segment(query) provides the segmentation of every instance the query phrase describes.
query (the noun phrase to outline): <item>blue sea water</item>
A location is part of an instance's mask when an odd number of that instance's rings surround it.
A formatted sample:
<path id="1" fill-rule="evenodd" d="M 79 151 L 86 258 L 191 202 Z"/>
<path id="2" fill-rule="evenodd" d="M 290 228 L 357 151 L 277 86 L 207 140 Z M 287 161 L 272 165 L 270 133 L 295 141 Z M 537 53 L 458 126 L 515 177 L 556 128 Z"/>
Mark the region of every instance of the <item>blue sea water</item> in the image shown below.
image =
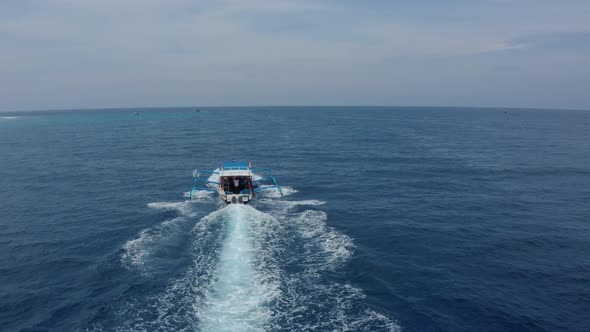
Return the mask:
<path id="1" fill-rule="evenodd" d="M 512 109 L 324 107 L 253 107 L 249 108 L 158 109 L 106 110 L 1 114 L 0 121 L 0 331 L 590 331 L 590 112 Z M 192 185 L 192 170 L 213 168 L 230 159 L 250 161 L 257 167 L 271 167 L 285 190 L 285 197 L 271 190 L 249 205 L 225 205 L 205 194 L 189 202 L 185 195 Z"/>

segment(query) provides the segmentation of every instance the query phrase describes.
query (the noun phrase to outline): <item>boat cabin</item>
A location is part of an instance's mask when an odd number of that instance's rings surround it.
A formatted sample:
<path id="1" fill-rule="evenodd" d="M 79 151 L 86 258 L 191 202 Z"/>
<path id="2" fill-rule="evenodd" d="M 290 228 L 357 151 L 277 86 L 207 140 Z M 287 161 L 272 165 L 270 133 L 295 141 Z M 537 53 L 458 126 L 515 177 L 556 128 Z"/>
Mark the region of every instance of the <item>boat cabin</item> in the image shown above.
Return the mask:
<path id="1" fill-rule="evenodd" d="M 195 170 L 193 173 L 194 181 L 194 185 L 190 192 L 190 199 L 194 198 L 197 192 L 202 191 L 217 192 L 220 198 L 227 203 L 249 203 L 254 198 L 254 194 L 264 190 L 275 189 L 282 195 L 283 193 L 281 187 L 279 186 L 270 169 L 257 169 L 253 170 L 250 163 L 233 161 L 224 163 L 217 170 Z M 257 175 L 255 179 L 253 179 L 255 171 Z M 219 175 L 219 181 L 215 178 Z M 200 176 L 208 176 L 206 178 Z"/>
<path id="2" fill-rule="evenodd" d="M 253 187 L 251 166 L 249 163 L 241 162 L 229 162 L 223 163 L 219 172 L 220 180 L 219 193 L 223 200 L 229 203 L 245 203 L 250 201 L 253 196 Z"/>

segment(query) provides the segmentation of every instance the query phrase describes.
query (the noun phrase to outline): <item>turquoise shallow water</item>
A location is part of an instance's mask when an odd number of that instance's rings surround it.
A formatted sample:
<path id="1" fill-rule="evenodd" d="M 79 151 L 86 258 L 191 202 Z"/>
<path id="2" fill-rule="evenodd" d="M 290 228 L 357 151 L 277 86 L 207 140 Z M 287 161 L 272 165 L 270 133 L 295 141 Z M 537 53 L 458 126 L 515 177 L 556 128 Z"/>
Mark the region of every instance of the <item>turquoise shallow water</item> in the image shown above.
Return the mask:
<path id="1" fill-rule="evenodd" d="M 577 111 L 496 109 L 326 107 L 252 108 L 202 108 L 201 112 L 181 108 L 0 114 L 0 331 L 12 331 L 379 331 L 588 331 L 590 317 L 590 112 Z M 253 205 L 227 207 L 208 195 L 188 203 L 185 194 L 190 188 L 194 168 L 213 168 L 230 159 L 251 161 L 258 167 L 271 167 L 287 193 L 283 198 L 273 191 L 257 198 Z"/>

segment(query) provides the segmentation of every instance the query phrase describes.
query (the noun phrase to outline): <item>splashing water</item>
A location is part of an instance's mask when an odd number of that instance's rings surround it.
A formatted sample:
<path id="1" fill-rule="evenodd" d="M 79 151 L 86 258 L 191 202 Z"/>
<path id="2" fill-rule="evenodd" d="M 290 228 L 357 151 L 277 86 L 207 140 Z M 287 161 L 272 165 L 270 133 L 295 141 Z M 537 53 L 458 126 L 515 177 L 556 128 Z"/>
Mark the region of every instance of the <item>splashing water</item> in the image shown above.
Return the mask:
<path id="1" fill-rule="evenodd" d="M 268 298 L 264 286 L 258 282 L 259 278 L 254 266 L 255 261 L 250 224 L 248 207 L 241 205 L 231 205 L 227 208 L 227 234 L 220 254 L 216 280 L 205 302 L 206 307 L 201 313 L 201 327 L 203 331 L 263 331 L 265 323 L 271 318 L 271 313 L 267 306 Z"/>
<path id="2" fill-rule="evenodd" d="M 192 201 L 185 201 L 183 202 L 156 202 L 147 204 L 147 207 L 157 210 L 178 212 L 178 216 L 172 219 L 166 220 L 157 225 L 147 229 L 143 229 L 136 238 L 128 241 L 122 246 L 121 261 L 126 268 L 137 268 L 147 273 L 152 267 L 148 264 L 146 264 L 146 260 L 150 260 L 159 249 L 161 249 L 164 243 L 174 241 L 176 236 L 183 231 L 182 223 L 188 218 L 196 216 L 196 213 L 191 209 Z"/>
<path id="3" fill-rule="evenodd" d="M 293 201 L 267 197 L 257 199 L 257 209 L 250 205 L 232 204 L 210 213 L 195 223 L 188 237 L 192 243 L 190 255 L 193 263 L 182 275 L 170 280 L 164 288 L 142 296 L 130 298 L 119 304 L 114 324 L 118 331 L 292 331 L 400 331 L 396 321 L 374 310 L 365 303 L 363 291 L 342 280 L 330 277 L 347 263 L 354 251 L 353 240 L 329 226 L 327 214 L 316 209 L 326 202 L 311 200 Z M 126 246 L 127 264 L 139 262 L 142 271 L 150 271 L 149 265 L 162 263 L 152 258 L 161 241 L 166 241 L 165 230 L 168 224 L 179 224 L 173 220 L 142 232 L 139 238 Z M 184 203 L 162 203 L 150 203 L 149 208 L 178 211 L 181 219 L 188 221 L 188 216 L 195 216 Z M 135 246 L 142 255 L 133 255 Z M 94 330 L 103 329 L 99 323 Z"/>
<path id="4" fill-rule="evenodd" d="M 282 190 L 282 194 L 280 193 L 278 189 L 274 188 L 268 189 L 260 192 L 258 195 L 262 197 L 269 198 L 279 198 L 297 193 L 299 191 L 289 186 L 281 186 Z M 270 188 L 270 185 L 266 186 Z"/>

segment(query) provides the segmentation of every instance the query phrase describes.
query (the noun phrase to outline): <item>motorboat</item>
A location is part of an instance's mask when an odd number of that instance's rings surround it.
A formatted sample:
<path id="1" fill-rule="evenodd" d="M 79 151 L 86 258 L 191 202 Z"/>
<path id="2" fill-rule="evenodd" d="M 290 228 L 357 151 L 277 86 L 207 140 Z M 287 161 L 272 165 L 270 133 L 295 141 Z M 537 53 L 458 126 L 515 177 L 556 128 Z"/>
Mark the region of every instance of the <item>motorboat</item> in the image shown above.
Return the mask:
<path id="1" fill-rule="evenodd" d="M 271 169 L 252 169 L 252 163 L 231 161 L 233 162 L 225 162 L 218 168 L 214 170 L 195 170 L 193 173 L 194 181 L 194 185 L 190 192 L 191 199 L 199 195 L 197 194 L 204 191 L 217 193 L 221 200 L 229 204 L 234 203 L 241 203 L 245 204 L 251 202 L 258 192 L 271 189 L 276 189 L 282 197 L 283 194 L 282 189 L 273 175 Z"/>

